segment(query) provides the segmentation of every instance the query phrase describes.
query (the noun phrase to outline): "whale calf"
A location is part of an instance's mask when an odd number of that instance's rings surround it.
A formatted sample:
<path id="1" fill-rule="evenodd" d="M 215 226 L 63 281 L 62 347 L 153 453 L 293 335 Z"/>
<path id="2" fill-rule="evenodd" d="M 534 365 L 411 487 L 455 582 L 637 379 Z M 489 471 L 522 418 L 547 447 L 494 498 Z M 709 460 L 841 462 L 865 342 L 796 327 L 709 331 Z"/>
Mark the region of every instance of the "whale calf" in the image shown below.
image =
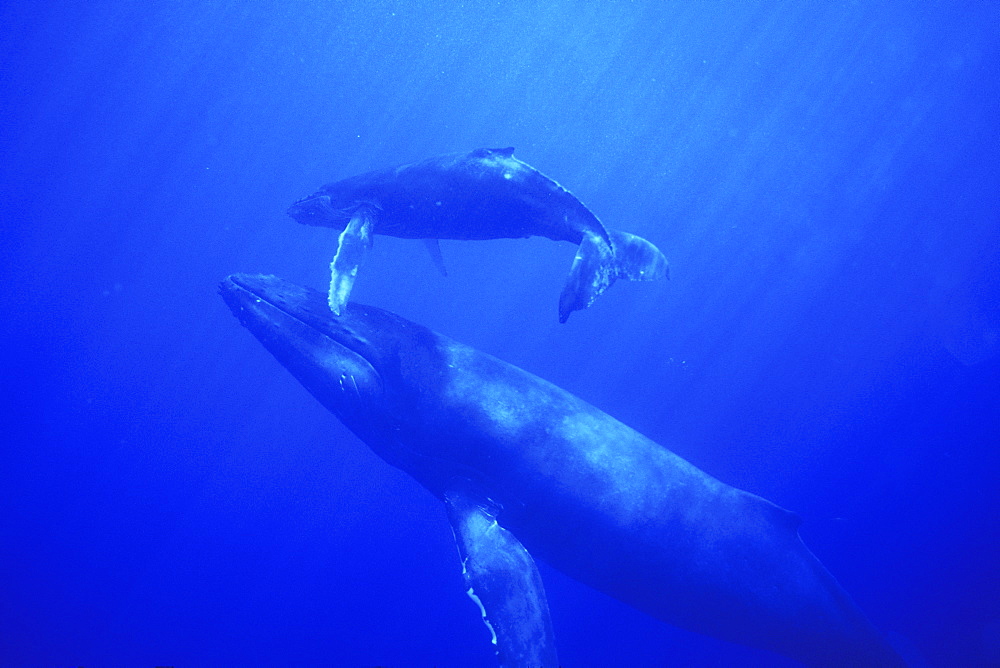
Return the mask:
<path id="1" fill-rule="evenodd" d="M 513 156 L 513 148 L 475 150 L 469 153 L 434 157 L 416 163 L 366 173 L 326 185 L 316 192 L 292 204 L 287 213 L 303 224 L 327 226 L 341 230 L 337 253 L 331 265 L 331 282 L 328 296 L 329 306 L 337 315 L 348 299 L 360 264 L 375 234 L 426 240 L 437 265 L 444 270 L 437 239 L 478 240 L 540 236 L 579 245 L 559 302 L 559 320 L 565 322 L 572 311 L 586 308 L 617 279 L 654 280 L 668 276 L 668 262 L 652 243 L 629 233 L 607 229 L 588 208 L 558 183 Z"/>
<path id="2" fill-rule="evenodd" d="M 323 294 L 271 276 L 233 275 L 221 284 L 220 292 L 236 316 L 322 404 L 387 462 L 407 472 L 444 503 L 458 545 L 468 589 L 492 631 L 501 666 L 558 666 L 545 592 L 532 554 L 576 579 L 668 623 L 722 639 L 776 652 L 813 666 L 902 666 L 902 661 L 798 536 L 796 516 L 759 496 L 730 487 L 575 396 L 527 372 L 386 311 L 354 303 L 334 317 Z"/>

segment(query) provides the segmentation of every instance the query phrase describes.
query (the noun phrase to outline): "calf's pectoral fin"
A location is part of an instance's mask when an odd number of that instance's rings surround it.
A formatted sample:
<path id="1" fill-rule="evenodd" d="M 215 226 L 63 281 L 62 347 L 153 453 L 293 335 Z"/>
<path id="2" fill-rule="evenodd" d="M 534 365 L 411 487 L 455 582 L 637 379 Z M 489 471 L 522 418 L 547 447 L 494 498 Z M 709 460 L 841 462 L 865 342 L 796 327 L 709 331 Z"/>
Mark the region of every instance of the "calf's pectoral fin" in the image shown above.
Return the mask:
<path id="1" fill-rule="evenodd" d="M 453 489 L 445 493 L 447 512 L 459 549 L 468 596 L 479 606 L 484 621 L 492 633 L 500 665 L 504 667 L 556 667 L 558 662 L 549 611 L 540 575 L 530 554 L 511 533 L 498 524 L 495 517 L 496 509 L 490 501 L 464 489 Z"/>
<path id="2" fill-rule="evenodd" d="M 354 284 L 359 266 L 364 258 L 365 254 L 372 244 L 374 217 L 374 211 L 371 207 L 362 206 L 354 213 L 339 237 L 337 252 L 330 266 L 331 272 L 331 279 L 328 296 L 329 307 L 334 314 L 340 315 L 340 310 L 347 302 Z"/>
<path id="3" fill-rule="evenodd" d="M 559 301 L 559 319 L 563 324 L 573 311 L 587 308 L 620 277 L 635 281 L 660 279 L 668 276 L 669 269 L 667 260 L 655 245 L 638 236 L 615 230 L 608 230 L 612 243 L 610 247 L 601 236 L 593 233 L 585 233 L 577 252 Z"/>

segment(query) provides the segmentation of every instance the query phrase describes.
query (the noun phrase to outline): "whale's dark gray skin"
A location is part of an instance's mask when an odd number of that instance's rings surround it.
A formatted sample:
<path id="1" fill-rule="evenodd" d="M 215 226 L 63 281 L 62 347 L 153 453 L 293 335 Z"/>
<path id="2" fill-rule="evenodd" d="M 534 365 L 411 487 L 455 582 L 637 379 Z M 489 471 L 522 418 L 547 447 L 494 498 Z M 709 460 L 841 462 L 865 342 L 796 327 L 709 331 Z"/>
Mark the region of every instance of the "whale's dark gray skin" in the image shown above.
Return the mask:
<path id="1" fill-rule="evenodd" d="M 435 157 L 417 163 L 367 173 L 323 186 L 319 191 L 294 203 L 287 213 L 301 223 L 333 227 L 342 230 L 337 253 L 331 265 L 332 278 L 328 297 L 330 307 L 337 315 L 349 297 L 359 266 L 375 234 L 427 240 L 434 260 L 443 271 L 437 239 L 476 240 L 541 236 L 580 245 L 559 302 L 559 320 L 564 323 L 572 311 L 586 308 L 618 278 L 653 280 L 668 276 L 668 262 L 653 244 L 635 235 L 606 229 L 593 213 L 561 185 L 514 157 L 512 148 L 475 150 L 469 153 Z"/>
<path id="2" fill-rule="evenodd" d="M 330 313 L 324 294 L 273 277 L 236 275 L 223 282 L 220 292 L 237 317 L 322 404 L 385 460 L 407 472 L 446 504 L 472 595 L 477 597 L 494 632 L 502 665 L 557 665 L 544 591 L 529 552 L 572 577 L 668 623 L 722 639 L 773 651 L 814 666 L 895 666 L 904 665 L 834 579 L 799 539 L 797 517 L 758 496 L 727 486 L 594 407 L 542 379 L 386 311 L 351 303 L 339 318 Z"/>

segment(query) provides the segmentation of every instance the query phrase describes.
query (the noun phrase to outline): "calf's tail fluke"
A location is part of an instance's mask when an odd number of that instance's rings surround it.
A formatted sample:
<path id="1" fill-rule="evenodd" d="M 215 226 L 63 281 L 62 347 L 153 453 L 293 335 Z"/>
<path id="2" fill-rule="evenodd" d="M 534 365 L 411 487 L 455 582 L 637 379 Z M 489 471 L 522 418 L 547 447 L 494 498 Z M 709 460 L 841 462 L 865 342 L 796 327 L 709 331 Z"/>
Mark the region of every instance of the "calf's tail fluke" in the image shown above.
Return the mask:
<path id="1" fill-rule="evenodd" d="M 565 323 L 572 311 L 587 308 L 619 278 L 637 281 L 655 280 L 668 277 L 669 269 L 667 260 L 655 245 L 638 236 L 614 230 L 608 230 L 613 245 L 608 245 L 602 236 L 586 232 L 577 252 L 559 302 L 559 322 Z"/>

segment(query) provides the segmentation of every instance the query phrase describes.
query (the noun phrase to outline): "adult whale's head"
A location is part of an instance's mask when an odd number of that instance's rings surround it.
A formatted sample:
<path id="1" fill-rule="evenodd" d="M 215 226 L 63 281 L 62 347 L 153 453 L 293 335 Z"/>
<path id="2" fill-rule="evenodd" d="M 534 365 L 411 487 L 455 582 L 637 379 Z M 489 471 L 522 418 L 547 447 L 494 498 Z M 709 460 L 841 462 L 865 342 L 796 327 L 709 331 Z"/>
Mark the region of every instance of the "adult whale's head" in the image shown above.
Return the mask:
<path id="1" fill-rule="evenodd" d="M 439 496 L 450 477 L 463 475 L 468 465 L 459 462 L 437 461 L 439 452 L 424 452 L 435 445 L 427 430 L 436 433 L 427 418 L 438 402 L 450 369 L 448 357 L 460 345 L 419 325 L 382 309 L 350 302 L 338 317 L 331 313 L 324 293 L 269 275 L 234 274 L 220 284 L 220 293 L 237 317 L 305 388 L 364 442 L 389 463 L 407 471 Z"/>
<path id="2" fill-rule="evenodd" d="M 390 437 L 407 400 L 405 375 L 414 358 L 428 355 L 433 349 L 432 334 L 427 330 L 381 309 L 351 303 L 341 316 L 332 316 L 323 293 L 299 286 L 274 276 L 238 274 L 229 277 L 220 284 L 220 293 L 237 317 L 264 345 L 316 398 L 364 440 L 374 445 Z"/>

